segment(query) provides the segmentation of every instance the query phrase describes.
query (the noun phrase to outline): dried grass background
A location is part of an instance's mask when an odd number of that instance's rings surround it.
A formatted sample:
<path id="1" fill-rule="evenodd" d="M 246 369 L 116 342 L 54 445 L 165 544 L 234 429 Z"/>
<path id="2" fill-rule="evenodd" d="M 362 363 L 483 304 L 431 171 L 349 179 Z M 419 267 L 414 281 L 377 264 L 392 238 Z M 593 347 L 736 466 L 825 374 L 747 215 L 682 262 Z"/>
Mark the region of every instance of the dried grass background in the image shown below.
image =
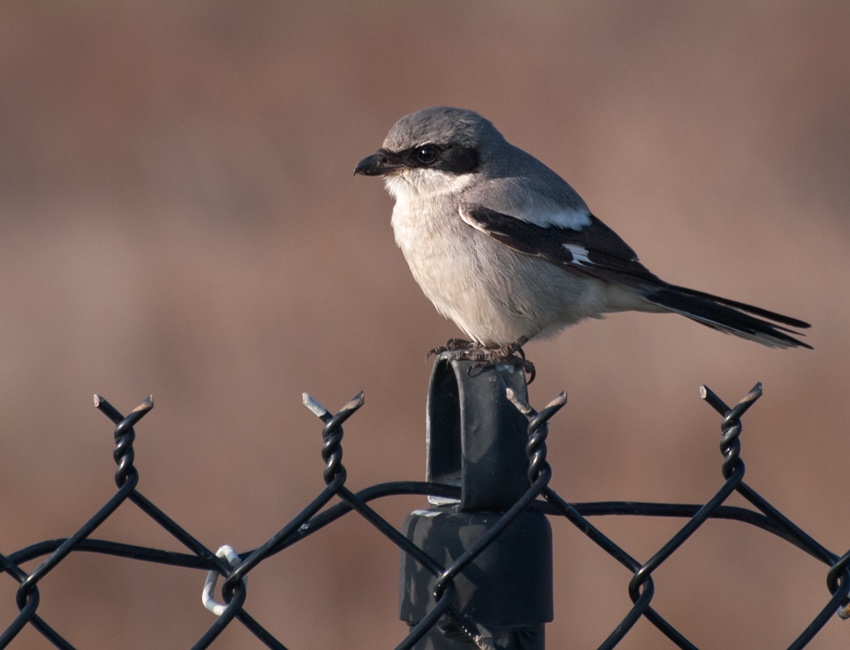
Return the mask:
<path id="1" fill-rule="evenodd" d="M 745 420 L 744 453 L 750 484 L 829 548 L 840 553 L 850 546 L 847 509 L 850 309 L 850 6 L 843 2 L 644 3 L 326 2 L 5 1 L 0 14 L 0 552 L 73 533 L 113 493 L 110 423 L 90 406 L 96 391 L 127 412 L 152 391 L 157 406 L 139 427 L 136 448 L 142 491 L 210 547 L 256 548 L 322 489 L 319 424 L 299 403 L 305 389 L 333 409 L 364 388 L 368 405 L 346 426 L 345 457 L 352 487 L 424 476 L 425 350 L 458 333 L 421 295 L 394 245 L 389 220 L 391 201 L 377 180 L 351 176 L 355 162 L 375 150 L 396 118 L 426 105 L 447 104 L 474 108 L 493 120 L 509 140 L 538 156 L 572 183 L 598 215 L 638 251 L 644 264 L 666 279 L 808 319 L 814 352 L 769 350 L 672 317 L 629 314 L 579 325 L 555 339 L 526 346 L 539 371 L 530 396 L 539 407 L 565 387 L 571 402 L 553 424 L 549 444 L 556 490 L 571 501 L 620 499 L 705 502 L 720 483 L 719 418 L 697 398 L 701 382 L 733 402 L 761 379 L 766 395 Z M 701 648 L 786 648 L 826 601 L 825 567 L 767 534 L 724 521 L 706 526 L 656 574 L 655 607 Z M 251 576 L 246 608 L 290 648 L 392 648 L 406 632 L 397 618 L 397 551 L 365 523 L 348 518 L 269 561 Z M 76 553 L 42 583 L 40 613 L 78 648 L 189 647 L 213 620 L 200 604 L 201 573 Z M 556 621 L 547 627 L 549 648 L 592 648 L 603 640 L 628 609 L 627 573 L 567 524 L 557 524 L 556 537 Z M 619 519 L 597 522 L 641 560 L 657 550 L 681 522 Z M 94 536 L 177 549 L 177 545 L 128 503 Z M 631 649 L 671 647 L 650 625 L 642 621 L 619 647 Z M 850 624 L 832 620 L 810 648 L 845 647 Z M 15 618 L 14 582 L 0 581 L 0 628 Z M 214 648 L 253 648 L 261 645 L 233 624 Z M 423 500 L 398 498 L 379 509 L 397 523 Z M 45 649 L 49 644 L 28 628 L 12 647 Z"/>

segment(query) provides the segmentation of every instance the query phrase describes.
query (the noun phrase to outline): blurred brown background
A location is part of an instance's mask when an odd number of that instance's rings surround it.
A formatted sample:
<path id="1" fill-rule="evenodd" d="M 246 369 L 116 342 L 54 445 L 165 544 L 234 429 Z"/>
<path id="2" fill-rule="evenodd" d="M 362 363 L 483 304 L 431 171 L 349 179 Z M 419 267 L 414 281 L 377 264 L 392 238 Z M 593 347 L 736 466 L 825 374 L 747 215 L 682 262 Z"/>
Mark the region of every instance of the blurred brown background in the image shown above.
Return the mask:
<path id="1" fill-rule="evenodd" d="M 506 136 L 566 176 L 599 216 L 631 243 L 651 269 L 669 280 L 811 320 L 814 352 L 769 350 L 672 317 L 628 314 L 577 326 L 557 338 L 526 347 L 539 372 L 530 396 L 539 407 L 565 387 L 571 398 L 549 435 L 554 487 L 570 501 L 619 499 L 704 502 L 720 484 L 719 419 L 697 396 L 702 382 L 733 402 L 761 379 L 766 396 L 745 420 L 744 451 L 748 482 L 826 546 L 839 554 L 850 545 L 850 522 L 846 510 L 850 281 L 850 5 L 844 2 L 644 3 L 326 2 L 6 1 L 0 14 L 0 552 L 72 533 L 112 495 L 111 425 L 90 404 L 96 391 L 127 412 L 152 391 L 157 406 L 139 427 L 136 448 L 142 491 L 207 545 L 253 549 L 298 512 L 322 487 L 319 424 L 299 403 L 305 389 L 334 410 L 363 388 L 368 404 L 348 425 L 345 449 L 350 488 L 424 476 L 424 398 L 429 371 L 423 352 L 459 332 L 422 297 L 394 244 L 389 223 L 391 201 L 377 180 L 351 177 L 356 161 L 375 150 L 396 118 L 426 105 L 447 104 L 474 108 L 493 120 Z M 826 602 L 825 567 L 765 533 L 721 521 L 705 527 L 656 574 L 656 608 L 702 648 L 786 648 Z M 397 618 L 397 551 L 369 526 L 350 517 L 269 561 L 251 576 L 247 609 L 290 648 L 392 648 L 406 632 Z M 182 648 L 193 643 L 213 620 L 200 604 L 201 573 L 76 553 L 42 583 L 40 613 L 78 648 Z M 548 627 L 549 648 L 598 646 L 628 609 L 627 573 L 565 522 L 556 535 L 556 621 Z M 596 520 L 635 556 L 646 560 L 682 522 Z M 179 546 L 129 503 L 94 536 L 179 550 Z M 835 619 L 810 647 L 829 649 L 850 645 L 850 624 Z M 670 648 L 651 625 L 640 621 L 621 648 Z M 0 628 L 15 618 L 14 582 L 0 580 Z M 214 647 L 262 647 L 235 624 Z M 378 508 L 397 523 L 422 499 L 397 499 Z M 28 628 L 12 647 L 46 648 L 49 644 Z"/>

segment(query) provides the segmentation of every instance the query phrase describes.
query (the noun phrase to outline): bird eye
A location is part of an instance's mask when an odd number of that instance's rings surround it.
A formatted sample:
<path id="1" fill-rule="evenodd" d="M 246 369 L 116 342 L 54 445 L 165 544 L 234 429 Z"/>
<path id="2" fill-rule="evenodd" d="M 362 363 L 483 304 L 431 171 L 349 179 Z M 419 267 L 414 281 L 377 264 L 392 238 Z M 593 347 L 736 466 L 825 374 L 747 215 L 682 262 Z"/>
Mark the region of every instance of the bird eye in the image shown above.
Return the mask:
<path id="1" fill-rule="evenodd" d="M 427 144 L 416 148 L 414 152 L 415 157 L 418 162 L 425 165 L 429 165 L 433 163 L 437 160 L 439 154 L 439 150 L 435 145 Z"/>

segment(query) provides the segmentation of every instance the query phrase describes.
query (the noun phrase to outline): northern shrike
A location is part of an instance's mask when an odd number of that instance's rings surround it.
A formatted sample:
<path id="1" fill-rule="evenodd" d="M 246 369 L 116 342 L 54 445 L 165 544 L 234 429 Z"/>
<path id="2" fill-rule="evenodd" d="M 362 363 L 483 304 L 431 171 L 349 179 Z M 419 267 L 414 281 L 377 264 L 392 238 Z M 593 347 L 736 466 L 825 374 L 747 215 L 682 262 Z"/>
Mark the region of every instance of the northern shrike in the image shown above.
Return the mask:
<path id="1" fill-rule="evenodd" d="M 585 318 L 629 310 L 678 313 L 707 326 L 776 348 L 812 347 L 793 337 L 802 335 L 790 328 L 808 328 L 810 324 L 764 309 L 665 282 L 646 269 L 628 244 L 592 214 L 583 200 L 567 182 L 534 157 L 507 142 L 492 123 L 471 110 L 431 106 L 401 118 L 389 131 L 382 148 L 356 165 L 355 174 L 384 177 L 386 189 L 395 200 L 392 221 L 395 238 L 419 286 L 436 307 L 470 337 L 469 358 L 493 361 L 515 355 L 529 339 L 552 334 Z M 463 347 L 454 339 L 449 348 Z"/>

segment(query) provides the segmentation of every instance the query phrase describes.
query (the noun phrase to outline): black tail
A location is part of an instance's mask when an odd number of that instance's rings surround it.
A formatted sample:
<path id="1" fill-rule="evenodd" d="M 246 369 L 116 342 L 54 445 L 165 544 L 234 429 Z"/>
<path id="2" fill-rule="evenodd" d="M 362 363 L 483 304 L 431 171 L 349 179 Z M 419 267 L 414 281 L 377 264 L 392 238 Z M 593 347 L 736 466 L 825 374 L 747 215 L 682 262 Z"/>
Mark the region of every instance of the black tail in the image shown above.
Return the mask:
<path id="1" fill-rule="evenodd" d="M 793 337 L 804 335 L 790 328 L 806 329 L 811 326 L 806 322 L 753 306 L 702 292 L 672 285 L 667 285 L 663 287 L 646 289 L 643 295 L 648 302 L 685 316 L 708 327 L 755 341 L 770 347 L 783 348 L 801 347 L 811 349 L 813 347 Z"/>

